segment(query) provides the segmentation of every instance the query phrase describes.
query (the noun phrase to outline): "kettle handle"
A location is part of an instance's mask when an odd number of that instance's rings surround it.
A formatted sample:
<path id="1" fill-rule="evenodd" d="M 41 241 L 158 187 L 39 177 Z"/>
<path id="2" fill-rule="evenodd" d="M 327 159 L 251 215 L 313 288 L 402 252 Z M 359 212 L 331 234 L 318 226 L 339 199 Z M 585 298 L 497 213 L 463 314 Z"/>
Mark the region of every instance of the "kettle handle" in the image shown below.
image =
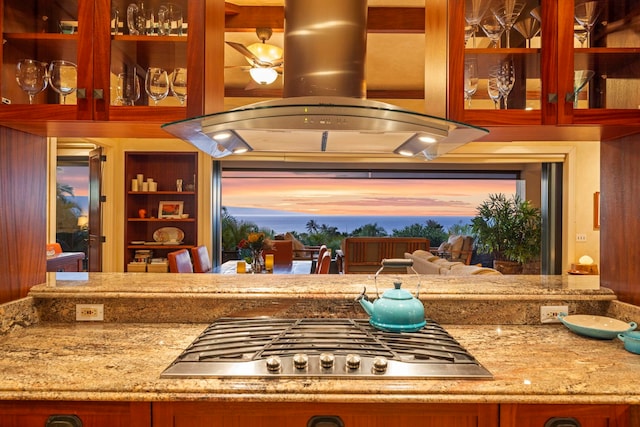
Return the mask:
<path id="1" fill-rule="evenodd" d="M 418 279 L 415 299 L 419 298 L 420 287 L 421 283 L 420 275 L 419 275 L 413 266 L 413 259 L 397 258 L 391 258 L 389 259 L 383 259 L 381 262 L 381 266 L 375 274 L 374 278 L 374 282 L 376 290 L 376 295 L 379 299 L 379 295 L 377 283 L 377 278 L 380 273 L 387 267 L 394 268 L 408 267 L 414 272 Z"/>

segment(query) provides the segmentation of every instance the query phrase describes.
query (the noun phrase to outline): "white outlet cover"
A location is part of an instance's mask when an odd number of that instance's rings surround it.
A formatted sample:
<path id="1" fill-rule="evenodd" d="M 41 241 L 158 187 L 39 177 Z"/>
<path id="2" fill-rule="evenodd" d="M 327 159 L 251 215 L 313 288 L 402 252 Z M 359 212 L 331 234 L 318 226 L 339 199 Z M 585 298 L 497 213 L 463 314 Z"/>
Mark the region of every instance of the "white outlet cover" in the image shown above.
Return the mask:
<path id="1" fill-rule="evenodd" d="M 104 321 L 104 304 L 76 304 L 76 321 Z"/>

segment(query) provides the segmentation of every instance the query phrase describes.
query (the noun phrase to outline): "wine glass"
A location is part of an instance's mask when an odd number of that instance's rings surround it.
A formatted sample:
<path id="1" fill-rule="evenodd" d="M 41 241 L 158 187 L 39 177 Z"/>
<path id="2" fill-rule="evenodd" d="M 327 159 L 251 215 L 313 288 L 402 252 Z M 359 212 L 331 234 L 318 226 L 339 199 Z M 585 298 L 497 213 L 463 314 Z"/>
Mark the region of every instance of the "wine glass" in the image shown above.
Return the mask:
<path id="1" fill-rule="evenodd" d="M 171 3 L 167 3 L 160 6 L 158 14 L 159 29 L 160 35 L 168 35 L 175 34 L 179 36 L 182 36 L 183 18 L 181 7 Z"/>
<path id="2" fill-rule="evenodd" d="M 148 67 L 145 78 L 145 90 L 149 97 L 154 100 L 154 105 L 158 106 L 158 102 L 164 99 L 168 94 L 170 85 L 167 73 L 164 69 L 156 67 Z"/>
<path id="3" fill-rule="evenodd" d="M 117 93 L 117 100 L 123 105 L 133 106 L 140 97 L 140 84 L 138 76 L 133 72 L 126 72 L 118 74 Z"/>
<path id="4" fill-rule="evenodd" d="M 187 97 L 187 68 L 176 68 L 173 72 L 171 78 L 171 88 L 173 95 L 180 101 L 180 105 L 184 105 L 184 103 Z"/>
<path id="5" fill-rule="evenodd" d="M 22 59 L 16 65 L 16 80 L 21 89 L 27 93 L 29 98 L 29 104 L 33 104 L 34 97 L 45 89 L 48 84 L 47 67 L 46 63 L 31 59 Z"/>
<path id="6" fill-rule="evenodd" d="M 492 12 L 503 26 L 505 28 L 506 38 L 506 48 L 510 48 L 510 33 L 513 26 L 522 12 L 526 4 L 524 1 L 516 0 L 503 0 L 502 4 L 492 9 Z"/>
<path id="7" fill-rule="evenodd" d="M 526 42 L 526 47 L 529 48 L 531 47 L 531 39 L 539 33 L 540 29 L 540 22 L 533 17 L 528 17 L 519 21 L 514 24 L 514 28 L 525 38 Z"/>
<path id="8" fill-rule="evenodd" d="M 491 42 L 491 47 L 498 48 L 499 46 L 501 37 L 504 32 L 504 28 L 498 19 L 492 14 L 488 14 L 480 21 L 480 26 Z"/>
<path id="9" fill-rule="evenodd" d="M 475 58 L 465 59 L 464 78 L 464 99 L 468 101 L 468 108 L 471 108 L 471 102 L 472 96 L 476 93 L 478 85 L 478 66 L 477 62 Z"/>
<path id="10" fill-rule="evenodd" d="M 513 61 L 511 59 L 507 59 L 500 64 L 498 69 L 497 80 L 498 88 L 501 94 L 504 101 L 504 105 L 505 109 L 508 109 L 508 97 L 514 85 L 515 81 L 515 73 Z"/>
<path id="11" fill-rule="evenodd" d="M 500 101 L 502 97 L 502 94 L 499 88 L 498 80 L 499 68 L 497 67 L 492 67 L 489 71 L 489 77 L 487 83 L 487 92 L 489 97 L 494 103 L 494 108 L 499 110 L 500 106 Z"/>
<path id="12" fill-rule="evenodd" d="M 475 36 L 478 26 L 488 7 L 489 2 L 485 0 L 465 0 L 465 19 L 468 24 L 472 27 L 470 36 L 473 40 L 472 47 L 476 48 Z"/>
<path id="13" fill-rule="evenodd" d="M 62 104 L 66 104 L 66 96 L 76 91 L 77 83 L 77 65 L 71 62 L 63 60 L 54 60 L 49 65 L 49 85 L 63 97 Z"/>
<path id="14" fill-rule="evenodd" d="M 575 6 L 575 20 L 583 27 L 586 32 L 583 40 L 579 39 L 581 42 L 581 47 L 583 47 L 584 41 L 589 39 L 591 32 L 600 13 L 600 8 L 597 1 L 586 1 Z M 587 46 L 590 47 L 590 40 Z"/>

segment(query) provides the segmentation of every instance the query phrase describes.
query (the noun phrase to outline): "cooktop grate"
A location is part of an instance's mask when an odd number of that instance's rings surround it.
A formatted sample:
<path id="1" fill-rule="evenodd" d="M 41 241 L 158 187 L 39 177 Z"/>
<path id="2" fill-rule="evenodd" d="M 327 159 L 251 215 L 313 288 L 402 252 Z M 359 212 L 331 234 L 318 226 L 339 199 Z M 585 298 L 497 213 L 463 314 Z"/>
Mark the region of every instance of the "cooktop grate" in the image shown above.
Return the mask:
<path id="1" fill-rule="evenodd" d="M 470 378 L 492 378 L 491 374 L 441 326 L 429 319 L 426 326 L 418 332 L 393 333 L 380 331 L 372 327 L 366 319 L 325 319 L 221 318 L 210 325 L 162 374 L 163 378 L 189 378 L 247 376 L 366 376 L 440 378 L 447 377 Z M 293 360 L 304 354 L 308 361 L 304 367 L 295 366 Z M 356 354 L 361 362 L 357 369 L 346 361 Z M 318 361 L 330 354 L 334 362 L 330 367 Z M 376 368 L 381 357 L 388 362 L 384 371 Z M 276 358 L 281 362 L 278 369 L 269 369 L 268 365 Z"/>

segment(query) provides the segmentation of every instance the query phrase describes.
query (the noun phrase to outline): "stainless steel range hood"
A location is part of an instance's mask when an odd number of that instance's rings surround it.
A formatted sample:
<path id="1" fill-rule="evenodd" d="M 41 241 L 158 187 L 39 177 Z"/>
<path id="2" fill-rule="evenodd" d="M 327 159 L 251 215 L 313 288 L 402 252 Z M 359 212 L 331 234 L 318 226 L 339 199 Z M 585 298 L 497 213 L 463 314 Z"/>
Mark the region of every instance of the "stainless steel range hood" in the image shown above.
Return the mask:
<path id="1" fill-rule="evenodd" d="M 284 73 L 283 99 L 256 103 L 228 111 L 166 124 L 162 128 L 216 158 L 248 151 L 271 153 L 395 154 L 432 159 L 489 133 L 484 129 L 403 109 L 390 104 L 365 99 L 366 87 L 364 75 L 367 4 L 366 0 L 285 0 Z"/>

